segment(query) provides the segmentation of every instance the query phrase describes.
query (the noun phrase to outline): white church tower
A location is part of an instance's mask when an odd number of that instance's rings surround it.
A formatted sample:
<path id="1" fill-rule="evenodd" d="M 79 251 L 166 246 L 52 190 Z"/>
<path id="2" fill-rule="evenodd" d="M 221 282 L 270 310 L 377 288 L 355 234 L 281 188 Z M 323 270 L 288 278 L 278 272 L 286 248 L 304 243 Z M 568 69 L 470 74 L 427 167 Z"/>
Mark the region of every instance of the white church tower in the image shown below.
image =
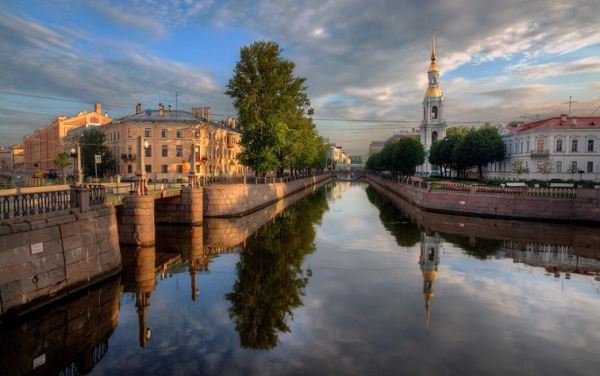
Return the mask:
<path id="1" fill-rule="evenodd" d="M 420 126 L 420 140 L 425 150 L 426 154 L 425 163 L 421 166 L 420 171 L 422 175 L 430 175 L 432 171 L 432 167 L 428 160 L 428 152 L 433 142 L 445 138 L 447 125 L 444 118 L 443 97 L 439 82 L 439 77 L 440 71 L 436 61 L 435 44 L 435 34 L 432 37 L 432 45 L 431 62 L 428 72 L 428 87 L 425 94 L 423 102 L 423 119 Z"/>

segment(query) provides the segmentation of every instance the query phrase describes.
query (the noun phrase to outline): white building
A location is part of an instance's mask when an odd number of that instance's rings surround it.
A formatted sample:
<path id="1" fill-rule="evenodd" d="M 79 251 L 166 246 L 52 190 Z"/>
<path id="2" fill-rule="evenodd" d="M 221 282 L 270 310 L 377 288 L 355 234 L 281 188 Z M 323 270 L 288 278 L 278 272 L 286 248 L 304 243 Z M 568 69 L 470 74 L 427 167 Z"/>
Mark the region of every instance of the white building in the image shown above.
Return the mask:
<path id="1" fill-rule="evenodd" d="M 506 146 L 506 159 L 486 166 L 485 176 L 492 178 L 502 178 L 512 180 L 517 178 L 546 180 L 553 179 L 562 179 L 587 180 L 600 181 L 600 117 L 569 117 L 563 114 L 558 117 L 549 118 L 513 127 L 507 125 L 501 129 L 502 136 Z"/>
<path id="2" fill-rule="evenodd" d="M 444 102 L 443 94 L 440 87 L 439 80 L 440 70 L 436 63 L 435 42 L 435 37 L 432 37 L 432 44 L 431 63 L 428 72 L 428 87 L 425 94 L 423 102 L 423 119 L 419 128 L 420 134 L 420 140 L 425 150 L 426 154 L 425 163 L 416 170 L 423 175 L 429 175 L 432 171 L 432 167 L 428 161 L 427 155 L 432 144 L 436 141 L 445 138 L 447 125 L 444 118 Z"/>

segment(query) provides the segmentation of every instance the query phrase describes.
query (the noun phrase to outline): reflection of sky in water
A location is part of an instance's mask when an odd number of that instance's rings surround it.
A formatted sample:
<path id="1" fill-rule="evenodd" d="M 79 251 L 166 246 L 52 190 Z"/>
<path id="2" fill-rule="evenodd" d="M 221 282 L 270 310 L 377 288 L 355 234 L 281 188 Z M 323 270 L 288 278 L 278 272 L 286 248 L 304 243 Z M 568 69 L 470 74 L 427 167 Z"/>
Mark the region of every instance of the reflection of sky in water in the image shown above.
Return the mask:
<path id="1" fill-rule="evenodd" d="M 119 323 L 110 340 L 110 351 L 94 370 L 93 374 L 317 374 L 543 374 L 548 375 L 595 374 L 600 366 L 600 297 L 595 280 L 574 274 L 571 280 L 556 279 L 546 274 L 544 269 L 532 267 L 505 259 L 480 260 L 466 255 L 456 246 L 444 242 L 432 300 L 430 329 L 426 331 L 422 276 L 419 266 L 419 244 L 409 248 L 399 247 L 379 219 L 379 210 L 367 200 L 363 185 L 352 185 L 337 199 L 329 203 L 330 207 L 317 227 L 315 243 L 318 251 L 305 257 L 305 264 L 312 272 L 301 307 L 293 311 L 293 318 L 287 318 L 292 332 L 279 334 L 279 345 L 270 351 L 240 350 L 238 335 L 227 311 L 230 303 L 223 296 L 230 292 L 237 277 L 235 266 L 240 257 L 234 253 L 213 258 L 209 271 L 196 276 L 200 294 L 197 303 L 190 300 L 190 276 L 184 272 L 159 282 L 151 297 L 147 317 L 153 336 L 145 349 L 140 349 L 137 340 L 137 319 L 134 300 L 126 294 L 122 299 Z"/>

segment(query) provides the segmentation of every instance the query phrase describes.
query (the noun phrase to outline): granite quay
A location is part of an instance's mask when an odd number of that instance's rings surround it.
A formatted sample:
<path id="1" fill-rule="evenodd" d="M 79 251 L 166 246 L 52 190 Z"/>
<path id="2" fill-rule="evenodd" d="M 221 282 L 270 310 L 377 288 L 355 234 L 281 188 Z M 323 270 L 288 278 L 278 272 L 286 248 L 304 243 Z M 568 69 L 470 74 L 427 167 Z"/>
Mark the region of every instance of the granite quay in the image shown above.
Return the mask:
<path id="1" fill-rule="evenodd" d="M 562 188 L 486 187 L 470 185 L 435 183 L 418 180 L 393 178 L 389 176 L 370 173 L 366 173 L 366 179 L 370 184 L 388 189 L 414 205 L 426 211 L 473 216 L 528 220 L 535 221 L 568 222 L 592 224 L 600 224 L 600 189 L 590 189 L 580 188 L 574 189 Z"/>

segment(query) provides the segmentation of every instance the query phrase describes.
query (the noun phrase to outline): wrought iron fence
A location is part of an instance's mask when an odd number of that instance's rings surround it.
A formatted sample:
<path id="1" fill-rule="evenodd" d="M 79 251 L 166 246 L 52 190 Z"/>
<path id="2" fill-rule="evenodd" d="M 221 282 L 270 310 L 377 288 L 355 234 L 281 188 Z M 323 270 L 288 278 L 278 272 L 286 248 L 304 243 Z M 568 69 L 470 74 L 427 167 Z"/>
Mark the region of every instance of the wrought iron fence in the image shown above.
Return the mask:
<path id="1" fill-rule="evenodd" d="M 61 190 L 56 191 L 33 193 L 26 193 L 14 195 L 0 196 L 0 218 L 4 219 L 8 219 L 45 213 L 60 211 L 76 207 L 76 202 L 72 199 L 72 190 Z"/>

